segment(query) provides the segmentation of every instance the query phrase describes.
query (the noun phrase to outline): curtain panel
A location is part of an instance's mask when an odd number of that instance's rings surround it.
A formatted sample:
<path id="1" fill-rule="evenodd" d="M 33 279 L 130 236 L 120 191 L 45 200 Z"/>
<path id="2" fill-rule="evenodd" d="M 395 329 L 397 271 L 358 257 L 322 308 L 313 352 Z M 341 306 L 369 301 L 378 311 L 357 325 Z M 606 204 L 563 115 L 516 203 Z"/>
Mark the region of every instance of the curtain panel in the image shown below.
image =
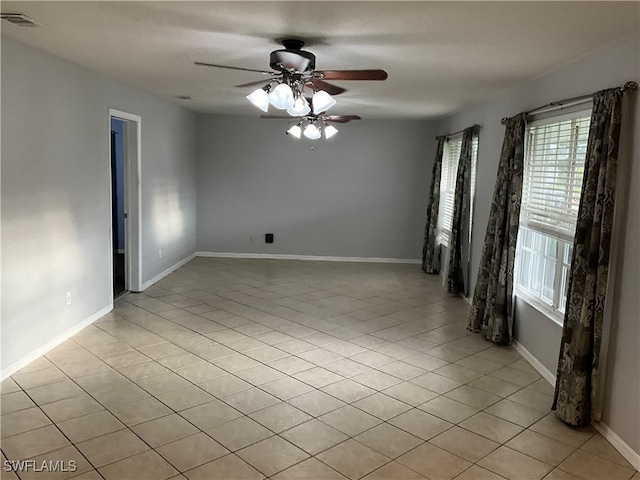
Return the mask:
<path id="1" fill-rule="evenodd" d="M 585 425 L 596 419 L 594 413 L 598 410 L 599 362 L 606 293 L 616 187 L 616 175 L 621 123 L 623 90 L 616 88 L 595 93 L 585 162 L 582 190 L 578 213 L 563 328 L 553 407 L 561 419 L 572 425 Z"/>
<path id="2" fill-rule="evenodd" d="M 469 330 L 480 333 L 486 338 L 498 344 L 510 344 L 512 335 L 513 317 L 513 305 L 512 298 L 514 279 L 514 268 L 522 192 L 525 130 L 525 113 L 506 119 L 505 134 L 498 169 L 497 179 L 486 232 L 468 325 Z"/>
<path id="3" fill-rule="evenodd" d="M 440 187 L 442 164 L 443 154 L 446 137 L 442 136 L 437 137 L 438 142 L 436 154 L 433 167 L 431 184 L 429 194 L 428 204 L 424 234 L 424 239 L 422 257 L 422 268 L 425 273 L 433 274 L 439 272 L 439 252 L 437 248 L 436 242 L 440 195 Z"/>
<path id="4" fill-rule="evenodd" d="M 470 228 L 471 180 L 473 141 L 478 132 L 479 127 L 475 125 L 465 129 L 463 132 L 461 150 L 456 177 L 452 222 L 449 240 L 449 265 L 447 279 L 447 289 L 450 294 L 467 296 L 469 292 Z"/>

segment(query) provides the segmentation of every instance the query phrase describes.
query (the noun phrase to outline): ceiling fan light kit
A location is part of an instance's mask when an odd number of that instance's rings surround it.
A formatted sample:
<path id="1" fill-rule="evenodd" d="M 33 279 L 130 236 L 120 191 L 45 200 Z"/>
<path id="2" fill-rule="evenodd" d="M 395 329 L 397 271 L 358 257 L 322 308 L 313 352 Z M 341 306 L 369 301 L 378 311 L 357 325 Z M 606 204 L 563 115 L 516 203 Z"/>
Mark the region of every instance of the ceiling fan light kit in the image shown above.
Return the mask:
<path id="1" fill-rule="evenodd" d="M 280 83 L 269 95 L 269 100 L 272 105 L 276 108 L 282 110 L 293 108 L 295 100 L 292 89 L 286 83 Z"/>
<path id="2" fill-rule="evenodd" d="M 298 117 L 307 115 L 311 110 L 307 101 L 303 96 L 299 96 L 295 101 L 293 107 L 287 110 L 287 112 L 289 115 Z"/>
<path id="3" fill-rule="evenodd" d="M 245 97 L 251 102 L 251 103 L 265 112 L 268 112 L 269 103 L 270 103 L 269 95 L 264 88 L 260 88 Z"/>
<path id="4" fill-rule="evenodd" d="M 317 115 L 310 112 L 299 120 L 298 123 L 289 128 L 286 133 L 298 139 L 303 135 L 307 138 L 314 140 L 320 138 L 324 135 L 324 139 L 328 139 L 338 134 L 338 129 L 329 123 L 346 123 L 355 120 L 361 119 L 361 117 L 354 115 L 327 115 L 323 114 Z M 262 115 L 261 118 L 268 119 L 272 119 L 291 120 L 291 117 L 280 115 Z"/>
<path id="5" fill-rule="evenodd" d="M 329 139 L 330 138 L 334 136 L 334 135 L 338 133 L 338 129 L 332 126 L 327 124 L 326 126 L 325 124 L 324 130 L 325 138 Z"/>
<path id="6" fill-rule="evenodd" d="M 268 83 L 245 97 L 264 112 L 268 112 L 269 104 L 280 110 L 286 110 L 291 117 L 304 117 L 301 121 L 287 130 L 287 133 L 299 139 L 303 133 L 307 139 L 320 139 L 323 131 L 326 139 L 333 137 L 339 131 L 326 122 L 346 123 L 351 120 L 360 119 L 358 115 L 327 116 L 323 114 L 338 102 L 331 96 L 343 93 L 345 89 L 324 80 L 385 80 L 388 74 L 382 69 L 358 70 L 331 70 L 323 71 L 315 69 L 315 55 L 307 51 L 303 51 L 304 41 L 297 39 L 286 39 L 281 41 L 285 48 L 270 53 L 270 66 L 274 72 L 200 62 L 195 62 L 196 65 L 260 73 L 271 77 Z M 263 83 L 259 81 L 236 86 L 241 88 Z M 262 118 L 291 118 L 284 116 L 262 115 Z M 305 89 L 313 91 L 313 95 L 305 96 Z"/>
<path id="7" fill-rule="evenodd" d="M 337 103 L 327 92 L 321 90 L 314 93 L 312 102 L 314 114 L 319 114 L 325 112 Z"/>
<path id="8" fill-rule="evenodd" d="M 288 129 L 286 133 L 300 140 L 302 134 L 308 139 L 315 140 L 321 138 L 323 133 L 325 138 L 328 139 L 334 136 L 338 131 L 338 129 L 327 123 L 328 122 L 320 117 L 310 117 L 302 120 Z"/>
<path id="9" fill-rule="evenodd" d="M 310 123 L 305 128 L 303 133 L 306 138 L 313 140 L 321 138 L 321 134 L 320 130 L 315 124 L 311 123 Z"/>
<path id="10" fill-rule="evenodd" d="M 300 139 L 302 131 L 301 124 L 296 124 L 287 130 L 287 134 L 289 134 L 293 136 L 298 139 Z"/>

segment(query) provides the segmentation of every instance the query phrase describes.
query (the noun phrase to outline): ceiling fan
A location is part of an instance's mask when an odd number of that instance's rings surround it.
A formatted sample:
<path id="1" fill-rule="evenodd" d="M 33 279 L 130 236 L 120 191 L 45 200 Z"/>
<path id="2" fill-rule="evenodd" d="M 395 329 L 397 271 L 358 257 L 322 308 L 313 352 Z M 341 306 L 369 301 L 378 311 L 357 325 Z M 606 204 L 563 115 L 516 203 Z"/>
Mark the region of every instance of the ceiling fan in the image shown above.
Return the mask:
<path id="1" fill-rule="evenodd" d="M 298 123 L 289 128 L 286 133 L 291 135 L 299 139 L 301 134 L 310 139 L 317 139 L 321 137 L 323 132 L 327 139 L 335 135 L 339 131 L 329 123 L 346 123 L 355 120 L 359 120 L 362 118 L 357 115 L 330 115 L 310 113 L 301 117 Z M 280 115 L 261 115 L 261 118 L 268 119 L 291 120 L 291 117 Z"/>
<path id="2" fill-rule="evenodd" d="M 347 123 L 353 120 L 359 120 L 362 118 L 357 115 L 329 115 L 331 116 L 320 114 L 321 115 L 309 114 L 302 118 L 310 120 L 320 120 L 328 122 L 339 123 Z M 272 115 L 261 115 L 261 118 L 266 119 L 272 119 L 291 120 L 291 117 L 286 116 Z"/>
<path id="3" fill-rule="evenodd" d="M 201 62 L 193 62 L 197 65 L 259 73 L 270 76 L 272 80 L 291 80 L 304 82 L 304 86 L 311 86 L 317 90 L 322 90 L 332 95 L 337 95 L 347 90 L 324 80 L 368 80 L 381 81 L 387 78 L 387 72 L 381 69 L 355 70 L 315 70 L 315 54 L 302 49 L 306 43 L 298 39 L 285 39 L 281 41 L 285 49 L 276 50 L 270 53 L 270 66 L 274 71 L 252 69 Z M 264 80 L 260 80 L 235 86 L 241 88 L 261 84 Z"/>
<path id="4" fill-rule="evenodd" d="M 280 110 L 286 110 L 291 117 L 299 117 L 300 121 L 287 131 L 299 139 L 301 131 L 309 139 L 319 138 L 323 130 L 327 139 L 336 134 L 338 130 L 327 123 L 332 122 L 342 123 L 361 118 L 356 115 L 328 116 L 324 113 L 337 102 L 330 96 L 343 93 L 347 90 L 325 80 L 370 80 L 381 81 L 387 78 L 387 73 L 381 69 L 355 70 L 315 70 L 315 54 L 302 50 L 305 41 L 297 39 L 286 39 L 282 41 L 284 48 L 270 53 L 270 66 L 274 71 L 259 70 L 202 62 L 194 62 L 196 65 L 260 73 L 269 77 L 267 83 L 246 96 L 250 101 L 264 112 L 268 112 L 269 104 Z M 241 88 L 264 84 L 264 79 L 235 86 Z M 263 115 L 262 118 L 292 119 L 286 116 Z M 306 125 L 304 132 L 301 128 Z"/>

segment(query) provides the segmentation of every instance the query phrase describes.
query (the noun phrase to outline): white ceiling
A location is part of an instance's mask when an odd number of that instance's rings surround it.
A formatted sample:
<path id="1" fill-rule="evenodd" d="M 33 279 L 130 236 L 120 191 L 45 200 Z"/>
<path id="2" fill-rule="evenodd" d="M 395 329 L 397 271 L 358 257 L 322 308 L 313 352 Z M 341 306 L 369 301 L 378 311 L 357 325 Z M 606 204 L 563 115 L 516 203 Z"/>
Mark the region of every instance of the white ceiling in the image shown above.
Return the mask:
<path id="1" fill-rule="evenodd" d="M 36 28 L 22 28 L 2 22 L 3 34 L 158 95 L 170 98 L 197 112 L 250 115 L 261 113 L 244 98 L 253 88 L 237 89 L 232 86 L 260 79 L 260 74 L 194 66 L 194 60 L 257 69 L 269 69 L 269 52 L 282 47 L 273 39 L 288 37 L 307 39 L 307 49 L 317 56 L 317 69 L 353 69 L 384 68 L 389 74 L 388 81 L 333 82 L 348 89 L 330 113 L 357 114 L 369 118 L 435 118 L 496 96 L 502 90 L 557 68 L 580 57 L 639 33 L 640 3 L 636 1 L 513 2 L 328 2 L 322 1 L 270 2 L 186 2 L 152 1 L 143 2 L 89 1 L 52 2 L 2 1 L 2 13 L 24 13 L 43 26 Z M 177 95 L 190 95 L 194 100 L 176 100 Z"/>

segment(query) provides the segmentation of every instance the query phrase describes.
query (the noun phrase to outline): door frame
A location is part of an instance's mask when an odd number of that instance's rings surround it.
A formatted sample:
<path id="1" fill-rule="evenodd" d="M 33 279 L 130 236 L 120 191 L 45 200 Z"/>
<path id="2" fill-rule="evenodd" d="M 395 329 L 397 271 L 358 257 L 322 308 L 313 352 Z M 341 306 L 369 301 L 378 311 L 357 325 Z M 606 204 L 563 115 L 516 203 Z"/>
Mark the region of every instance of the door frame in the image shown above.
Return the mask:
<path id="1" fill-rule="evenodd" d="M 107 131 L 110 137 L 112 117 L 124 122 L 124 154 L 123 165 L 124 175 L 125 245 L 125 291 L 139 292 L 142 288 L 142 243 L 141 206 L 142 202 L 141 191 L 141 116 L 115 109 L 108 108 L 108 127 Z M 113 196 L 110 172 L 109 179 L 110 183 L 109 236 L 109 261 L 110 267 L 108 284 L 111 303 L 113 303 L 113 235 L 114 229 L 111 212 L 113 204 Z M 109 141 L 109 170 L 111 173 L 111 141 Z"/>

